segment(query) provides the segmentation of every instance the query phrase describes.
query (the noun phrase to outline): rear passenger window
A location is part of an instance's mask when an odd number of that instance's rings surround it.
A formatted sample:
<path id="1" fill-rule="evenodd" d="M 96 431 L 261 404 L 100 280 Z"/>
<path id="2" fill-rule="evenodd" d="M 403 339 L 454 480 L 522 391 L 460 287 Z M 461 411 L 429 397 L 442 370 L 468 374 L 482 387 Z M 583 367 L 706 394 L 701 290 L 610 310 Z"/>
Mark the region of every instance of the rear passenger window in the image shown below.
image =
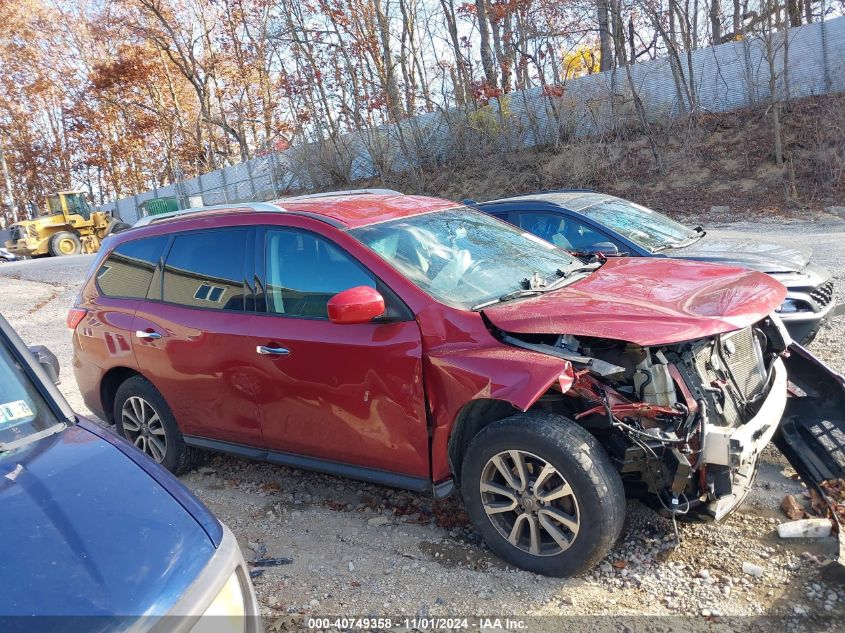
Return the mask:
<path id="1" fill-rule="evenodd" d="M 246 253 L 251 237 L 251 229 L 228 229 L 180 234 L 176 235 L 165 263 L 163 279 L 163 297 L 164 301 L 192 307 L 226 310 L 244 311 L 247 291 Z"/>
<path id="2" fill-rule="evenodd" d="M 341 291 L 358 286 L 376 287 L 375 278 L 356 261 L 332 243 L 308 232 L 288 229 L 267 230 L 266 253 L 266 284 L 267 308 L 269 312 L 291 316 L 328 319 L 327 304 L 330 298 Z"/>
<path id="3" fill-rule="evenodd" d="M 108 257 L 97 271 L 96 282 L 101 293 L 105 296 L 127 298 L 142 298 L 146 297 L 158 263 L 168 240 L 168 236 L 158 236 L 130 241 L 119 245 Z"/>

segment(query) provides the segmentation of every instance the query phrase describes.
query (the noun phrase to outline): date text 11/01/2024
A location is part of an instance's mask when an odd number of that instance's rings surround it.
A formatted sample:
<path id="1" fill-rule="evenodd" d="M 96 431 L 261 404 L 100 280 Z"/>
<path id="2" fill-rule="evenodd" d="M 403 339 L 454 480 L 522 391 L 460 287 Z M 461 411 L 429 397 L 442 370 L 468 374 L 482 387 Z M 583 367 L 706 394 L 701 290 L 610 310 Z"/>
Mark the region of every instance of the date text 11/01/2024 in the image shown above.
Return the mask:
<path id="1" fill-rule="evenodd" d="M 527 623 L 519 618 L 501 617 L 480 617 L 470 618 L 448 617 L 400 617 L 396 618 L 384 617 L 318 617 L 308 619 L 307 624 L 308 629 L 314 630 L 335 629 L 377 630 L 390 629 L 396 626 L 411 630 L 469 630 L 514 631 L 527 630 Z"/>

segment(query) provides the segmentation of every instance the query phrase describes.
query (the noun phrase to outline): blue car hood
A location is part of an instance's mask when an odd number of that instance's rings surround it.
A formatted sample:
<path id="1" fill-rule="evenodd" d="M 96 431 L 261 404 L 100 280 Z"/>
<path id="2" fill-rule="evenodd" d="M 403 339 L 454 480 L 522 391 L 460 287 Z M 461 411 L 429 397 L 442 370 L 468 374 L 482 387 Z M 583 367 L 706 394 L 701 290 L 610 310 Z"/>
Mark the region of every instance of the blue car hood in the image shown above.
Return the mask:
<path id="1" fill-rule="evenodd" d="M 0 615 L 129 616 L 165 614 L 208 563 L 216 549 L 208 532 L 174 495 L 126 453 L 121 444 L 102 438 L 101 434 L 78 425 L 0 456 L 0 584 Z M 87 623 L 95 628 L 93 619 Z"/>

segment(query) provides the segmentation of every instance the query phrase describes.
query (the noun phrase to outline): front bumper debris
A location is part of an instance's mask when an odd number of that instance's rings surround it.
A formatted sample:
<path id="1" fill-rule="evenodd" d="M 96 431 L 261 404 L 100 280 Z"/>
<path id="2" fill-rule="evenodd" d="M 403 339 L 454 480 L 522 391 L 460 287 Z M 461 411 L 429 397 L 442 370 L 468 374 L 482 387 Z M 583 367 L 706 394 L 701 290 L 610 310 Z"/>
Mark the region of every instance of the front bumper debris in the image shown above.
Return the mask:
<path id="1" fill-rule="evenodd" d="M 775 359 L 772 368 L 772 380 L 767 397 L 754 417 L 746 423 L 738 427 L 706 425 L 703 448 L 705 468 L 711 471 L 722 473 L 722 484 L 716 486 L 717 491 L 716 498 L 705 504 L 700 510 L 700 517 L 720 521 L 742 503 L 750 491 L 755 479 L 759 457 L 777 431 L 787 400 L 787 373 L 781 359 Z"/>
<path id="2" fill-rule="evenodd" d="M 827 567 L 822 574 L 829 579 L 845 583 L 845 527 L 833 506 L 835 502 L 825 490 L 824 483 L 845 478 L 845 378 L 831 369 L 801 346 L 794 343 L 789 348 L 790 354 L 785 363 L 789 377 L 789 396 L 779 430 L 774 437 L 775 443 L 808 487 L 812 487 L 831 508 L 831 513 L 838 527 L 839 549 L 838 560 Z"/>
<path id="3" fill-rule="evenodd" d="M 775 434 L 786 405 L 787 397 L 787 374 L 782 359 L 775 359 L 772 370 L 774 374 L 769 394 L 756 415 L 746 423 L 738 427 L 726 427 L 711 425 L 706 426 L 704 449 L 704 463 L 727 466 L 740 469 L 757 460 L 759 455 Z"/>

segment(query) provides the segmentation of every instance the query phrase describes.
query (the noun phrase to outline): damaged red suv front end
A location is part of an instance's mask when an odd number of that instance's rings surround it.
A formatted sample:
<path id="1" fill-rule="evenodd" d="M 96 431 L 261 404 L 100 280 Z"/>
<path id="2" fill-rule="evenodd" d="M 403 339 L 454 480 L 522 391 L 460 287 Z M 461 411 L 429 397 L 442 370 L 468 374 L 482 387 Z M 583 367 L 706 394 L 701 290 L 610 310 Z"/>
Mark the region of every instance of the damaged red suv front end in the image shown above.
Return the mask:
<path id="1" fill-rule="evenodd" d="M 526 233 L 507 229 L 460 207 L 383 222 L 349 231 L 429 295 L 415 315 L 422 331 L 425 385 L 432 419 L 432 477 L 442 491 L 453 480 L 460 485 L 469 514 L 492 550 L 512 563 L 545 574 L 567 575 L 587 569 L 602 556 L 621 530 L 624 494 L 639 496 L 664 514 L 720 520 L 740 505 L 753 484 L 760 455 L 777 431 L 787 401 L 787 374 L 784 363 L 791 340 L 774 312 L 785 296 L 785 287 L 767 275 L 735 268 L 687 262 L 641 259 L 577 260 Z"/>
<path id="2" fill-rule="evenodd" d="M 560 401 L 545 400 L 550 409 L 567 415 L 600 437 L 630 489 L 641 488 L 649 500 L 670 513 L 692 513 L 720 520 L 745 498 L 753 481 L 757 459 L 776 431 L 786 403 L 786 372 L 782 359 L 790 339 L 773 313 L 786 292 L 780 284 L 766 275 L 731 268 L 655 260 L 611 259 L 579 284 L 522 304 L 504 304 L 483 311 L 495 333 L 506 344 L 555 356 L 567 363 L 568 380 L 560 380 Z"/>

